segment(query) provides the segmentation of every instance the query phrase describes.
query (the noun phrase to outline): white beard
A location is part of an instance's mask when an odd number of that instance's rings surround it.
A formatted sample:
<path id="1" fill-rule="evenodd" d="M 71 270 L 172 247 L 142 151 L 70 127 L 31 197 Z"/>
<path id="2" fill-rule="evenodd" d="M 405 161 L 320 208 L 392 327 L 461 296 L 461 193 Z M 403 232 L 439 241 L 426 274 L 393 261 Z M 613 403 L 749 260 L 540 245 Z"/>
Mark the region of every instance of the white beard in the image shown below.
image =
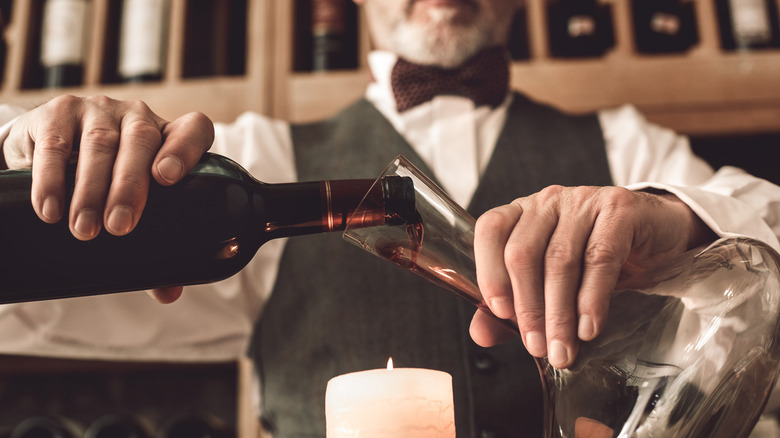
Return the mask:
<path id="1" fill-rule="evenodd" d="M 427 65 L 436 65 L 446 68 L 457 67 L 492 43 L 491 19 L 480 13 L 475 22 L 466 24 L 456 22 L 457 10 L 446 8 L 435 8 L 429 10 L 429 21 L 425 23 L 417 23 L 409 22 L 405 17 L 394 25 L 391 34 L 391 49 L 400 56 L 412 62 Z"/>

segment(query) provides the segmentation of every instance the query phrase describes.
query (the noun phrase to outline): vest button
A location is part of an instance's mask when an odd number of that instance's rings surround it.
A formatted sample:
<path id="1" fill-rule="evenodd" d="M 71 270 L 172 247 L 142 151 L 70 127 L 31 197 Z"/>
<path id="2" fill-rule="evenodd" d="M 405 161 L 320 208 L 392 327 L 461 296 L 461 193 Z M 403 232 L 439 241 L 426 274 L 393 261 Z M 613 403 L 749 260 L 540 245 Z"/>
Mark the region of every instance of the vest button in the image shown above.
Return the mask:
<path id="1" fill-rule="evenodd" d="M 496 362 L 491 356 L 484 354 L 480 354 L 474 358 L 473 362 L 476 369 L 481 372 L 485 373 L 489 373 L 495 370 L 497 366 Z"/>

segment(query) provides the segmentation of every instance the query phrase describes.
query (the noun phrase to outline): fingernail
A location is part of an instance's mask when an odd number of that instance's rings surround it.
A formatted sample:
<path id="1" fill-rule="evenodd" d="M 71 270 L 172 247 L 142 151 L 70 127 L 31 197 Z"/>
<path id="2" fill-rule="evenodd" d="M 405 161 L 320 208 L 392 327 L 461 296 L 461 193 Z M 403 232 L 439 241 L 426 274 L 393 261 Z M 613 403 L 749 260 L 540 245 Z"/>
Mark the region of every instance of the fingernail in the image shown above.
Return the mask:
<path id="1" fill-rule="evenodd" d="M 81 238 L 88 239 L 92 238 L 97 234 L 98 226 L 98 218 L 96 212 L 92 209 L 83 209 L 78 214 L 75 221 L 74 226 L 75 231 L 79 234 Z"/>
<path id="2" fill-rule="evenodd" d="M 492 298 L 489 300 L 490 304 L 490 308 L 497 317 L 504 318 L 508 318 L 514 316 L 514 311 L 513 302 L 511 299 L 504 297 L 498 297 L 496 298 Z"/>
<path id="3" fill-rule="evenodd" d="M 535 331 L 531 331 L 526 336 L 526 346 L 530 354 L 534 356 L 540 357 L 546 355 L 546 341 L 544 336 L 541 332 Z"/>
<path id="4" fill-rule="evenodd" d="M 125 235 L 131 231 L 133 224 L 133 214 L 131 209 L 126 206 L 117 206 L 112 209 L 107 218 L 106 227 L 108 231 L 115 235 Z"/>
<path id="5" fill-rule="evenodd" d="M 593 339 L 595 332 L 595 326 L 592 318 L 588 315 L 581 315 L 579 320 L 578 327 L 578 336 L 581 340 L 588 341 Z"/>
<path id="6" fill-rule="evenodd" d="M 568 350 L 565 345 L 561 341 L 557 340 L 553 340 L 550 345 L 550 349 L 548 359 L 551 364 L 557 368 L 562 367 L 568 365 L 569 359 L 569 355 Z"/>
<path id="7" fill-rule="evenodd" d="M 50 196 L 44 199 L 41 213 L 47 222 L 55 222 L 59 220 L 62 215 L 60 203 L 54 196 Z"/>
<path id="8" fill-rule="evenodd" d="M 177 157 L 169 156 L 162 159 L 157 165 L 157 169 L 161 177 L 167 182 L 172 183 L 178 181 L 182 174 L 184 169 L 182 162 Z"/>

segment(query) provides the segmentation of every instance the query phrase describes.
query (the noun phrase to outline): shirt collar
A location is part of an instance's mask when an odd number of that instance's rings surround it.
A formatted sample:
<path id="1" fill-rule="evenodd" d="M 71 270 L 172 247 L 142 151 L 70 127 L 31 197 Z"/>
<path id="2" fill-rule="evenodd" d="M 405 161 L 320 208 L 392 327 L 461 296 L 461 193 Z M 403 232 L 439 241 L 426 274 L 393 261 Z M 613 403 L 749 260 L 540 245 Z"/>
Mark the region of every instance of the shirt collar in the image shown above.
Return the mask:
<path id="1" fill-rule="evenodd" d="M 366 97 L 376 105 L 385 108 L 395 108 L 395 99 L 392 92 L 391 79 L 392 70 L 398 58 L 395 53 L 388 51 L 375 50 L 368 54 L 367 61 L 372 80 L 368 86 L 366 92 Z"/>

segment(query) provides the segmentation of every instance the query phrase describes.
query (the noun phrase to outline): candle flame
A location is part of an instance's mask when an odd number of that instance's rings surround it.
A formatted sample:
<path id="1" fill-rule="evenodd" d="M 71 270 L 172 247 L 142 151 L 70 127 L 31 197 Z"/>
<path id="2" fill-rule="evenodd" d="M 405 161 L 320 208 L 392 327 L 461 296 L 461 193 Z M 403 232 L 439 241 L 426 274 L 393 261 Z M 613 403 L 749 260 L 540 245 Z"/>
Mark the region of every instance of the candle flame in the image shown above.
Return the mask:
<path id="1" fill-rule="evenodd" d="M 392 357 L 390 357 L 387 363 L 387 368 L 388 370 L 392 370 L 393 368 L 393 364 Z"/>

